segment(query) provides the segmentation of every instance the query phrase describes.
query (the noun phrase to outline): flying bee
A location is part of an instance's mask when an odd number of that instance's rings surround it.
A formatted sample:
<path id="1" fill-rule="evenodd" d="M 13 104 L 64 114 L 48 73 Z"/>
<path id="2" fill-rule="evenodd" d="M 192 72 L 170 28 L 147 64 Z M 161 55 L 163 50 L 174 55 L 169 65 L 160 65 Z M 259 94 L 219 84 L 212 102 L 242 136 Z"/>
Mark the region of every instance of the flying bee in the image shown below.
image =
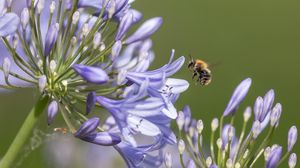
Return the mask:
<path id="1" fill-rule="evenodd" d="M 188 65 L 188 67 L 193 73 L 192 79 L 194 79 L 197 75 L 197 82 L 199 82 L 202 86 L 207 85 L 211 82 L 212 78 L 211 72 L 209 68 L 209 66 L 205 61 L 198 59 L 195 60 L 190 56 L 191 59 Z"/>

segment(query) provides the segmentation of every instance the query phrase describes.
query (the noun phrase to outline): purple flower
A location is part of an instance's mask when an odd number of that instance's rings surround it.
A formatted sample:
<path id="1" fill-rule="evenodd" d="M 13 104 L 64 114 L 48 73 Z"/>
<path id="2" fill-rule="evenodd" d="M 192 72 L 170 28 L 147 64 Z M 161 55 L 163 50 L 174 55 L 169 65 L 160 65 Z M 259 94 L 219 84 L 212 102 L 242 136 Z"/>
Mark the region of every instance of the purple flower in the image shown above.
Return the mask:
<path id="1" fill-rule="evenodd" d="M 230 100 L 226 108 L 223 113 L 223 116 L 227 116 L 234 113 L 240 104 L 244 99 L 247 94 L 249 89 L 251 85 L 252 80 L 250 78 L 246 78 L 248 79 L 243 80 L 236 88 L 232 95 Z"/>
<path id="2" fill-rule="evenodd" d="M 281 157 L 282 152 L 282 148 L 283 147 L 279 146 L 277 147 L 271 151 L 271 152 L 267 160 L 266 167 L 267 168 L 275 168 L 277 167 Z"/>
<path id="3" fill-rule="evenodd" d="M 94 117 L 92 118 L 91 118 L 82 124 L 79 129 L 78 129 L 74 135 L 77 137 L 81 138 L 94 133 L 95 132 L 97 128 L 100 123 L 100 122 L 99 118 L 95 117 Z"/>
<path id="4" fill-rule="evenodd" d="M 159 29 L 162 24 L 163 21 L 162 18 L 158 17 L 147 20 L 141 27 L 140 25 L 140 27 L 136 32 L 126 39 L 125 43 L 128 44 L 134 43 L 134 42 L 147 39 L 148 38 Z"/>
<path id="5" fill-rule="evenodd" d="M 84 79 L 88 82 L 98 84 L 103 84 L 107 82 L 108 82 L 109 78 L 105 71 L 104 72 L 101 68 L 88 66 L 77 64 L 78 65 L 73 65 L 73 69 Z"/>
<path id="6" fill-rule="evenodd" d="M 296 126 L 292 126 L 289 130 L 288 135 L 288 152 L 290 152 L 295 144 L 297 140 L 297 128 Z"/>

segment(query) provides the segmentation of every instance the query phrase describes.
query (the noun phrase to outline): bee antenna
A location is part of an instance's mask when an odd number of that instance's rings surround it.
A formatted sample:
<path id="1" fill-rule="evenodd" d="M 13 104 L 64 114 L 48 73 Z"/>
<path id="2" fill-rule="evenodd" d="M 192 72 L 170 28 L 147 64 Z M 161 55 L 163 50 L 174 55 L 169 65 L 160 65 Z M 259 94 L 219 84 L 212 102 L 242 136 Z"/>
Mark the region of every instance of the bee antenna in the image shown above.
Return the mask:
<path id="1" fill-rule="evenodd" d="M 190 60 L 193 61 L 194 61 L 193 56 L 192 58 L 191 54 L 189 54 Z"/>

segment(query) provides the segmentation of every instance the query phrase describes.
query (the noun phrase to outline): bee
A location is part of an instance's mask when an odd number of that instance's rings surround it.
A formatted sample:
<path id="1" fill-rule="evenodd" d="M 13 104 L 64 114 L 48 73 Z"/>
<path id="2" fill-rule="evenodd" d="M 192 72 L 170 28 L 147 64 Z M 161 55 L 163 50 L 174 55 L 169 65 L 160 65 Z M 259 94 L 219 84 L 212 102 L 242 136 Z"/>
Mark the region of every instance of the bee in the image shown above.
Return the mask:
<path id="1" fill-rule="evenodd" d="M 207 85 L 211 82 L 212 78 L 211 72 L 209 68 L 209 66 L 205 61 L 198 59 L 195 60 L 190 56 L 191 59 L 188 65 L 188 67 L 193 73 L 192 79 L 194 79 L 197 75 L 197 82 L 198 82 L 203 86 Z"/>

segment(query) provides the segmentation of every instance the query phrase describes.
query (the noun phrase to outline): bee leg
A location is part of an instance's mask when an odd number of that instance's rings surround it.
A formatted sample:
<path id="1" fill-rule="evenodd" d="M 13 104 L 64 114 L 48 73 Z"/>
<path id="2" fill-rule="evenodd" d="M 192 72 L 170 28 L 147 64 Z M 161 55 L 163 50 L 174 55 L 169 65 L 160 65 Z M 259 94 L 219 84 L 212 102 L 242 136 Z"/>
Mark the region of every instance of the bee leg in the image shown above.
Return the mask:
<path id="1" fill-rule="evenodd" d="M 192 78 L 193 80 L 197 74 L 198 73 L 194 72 Z"/>

